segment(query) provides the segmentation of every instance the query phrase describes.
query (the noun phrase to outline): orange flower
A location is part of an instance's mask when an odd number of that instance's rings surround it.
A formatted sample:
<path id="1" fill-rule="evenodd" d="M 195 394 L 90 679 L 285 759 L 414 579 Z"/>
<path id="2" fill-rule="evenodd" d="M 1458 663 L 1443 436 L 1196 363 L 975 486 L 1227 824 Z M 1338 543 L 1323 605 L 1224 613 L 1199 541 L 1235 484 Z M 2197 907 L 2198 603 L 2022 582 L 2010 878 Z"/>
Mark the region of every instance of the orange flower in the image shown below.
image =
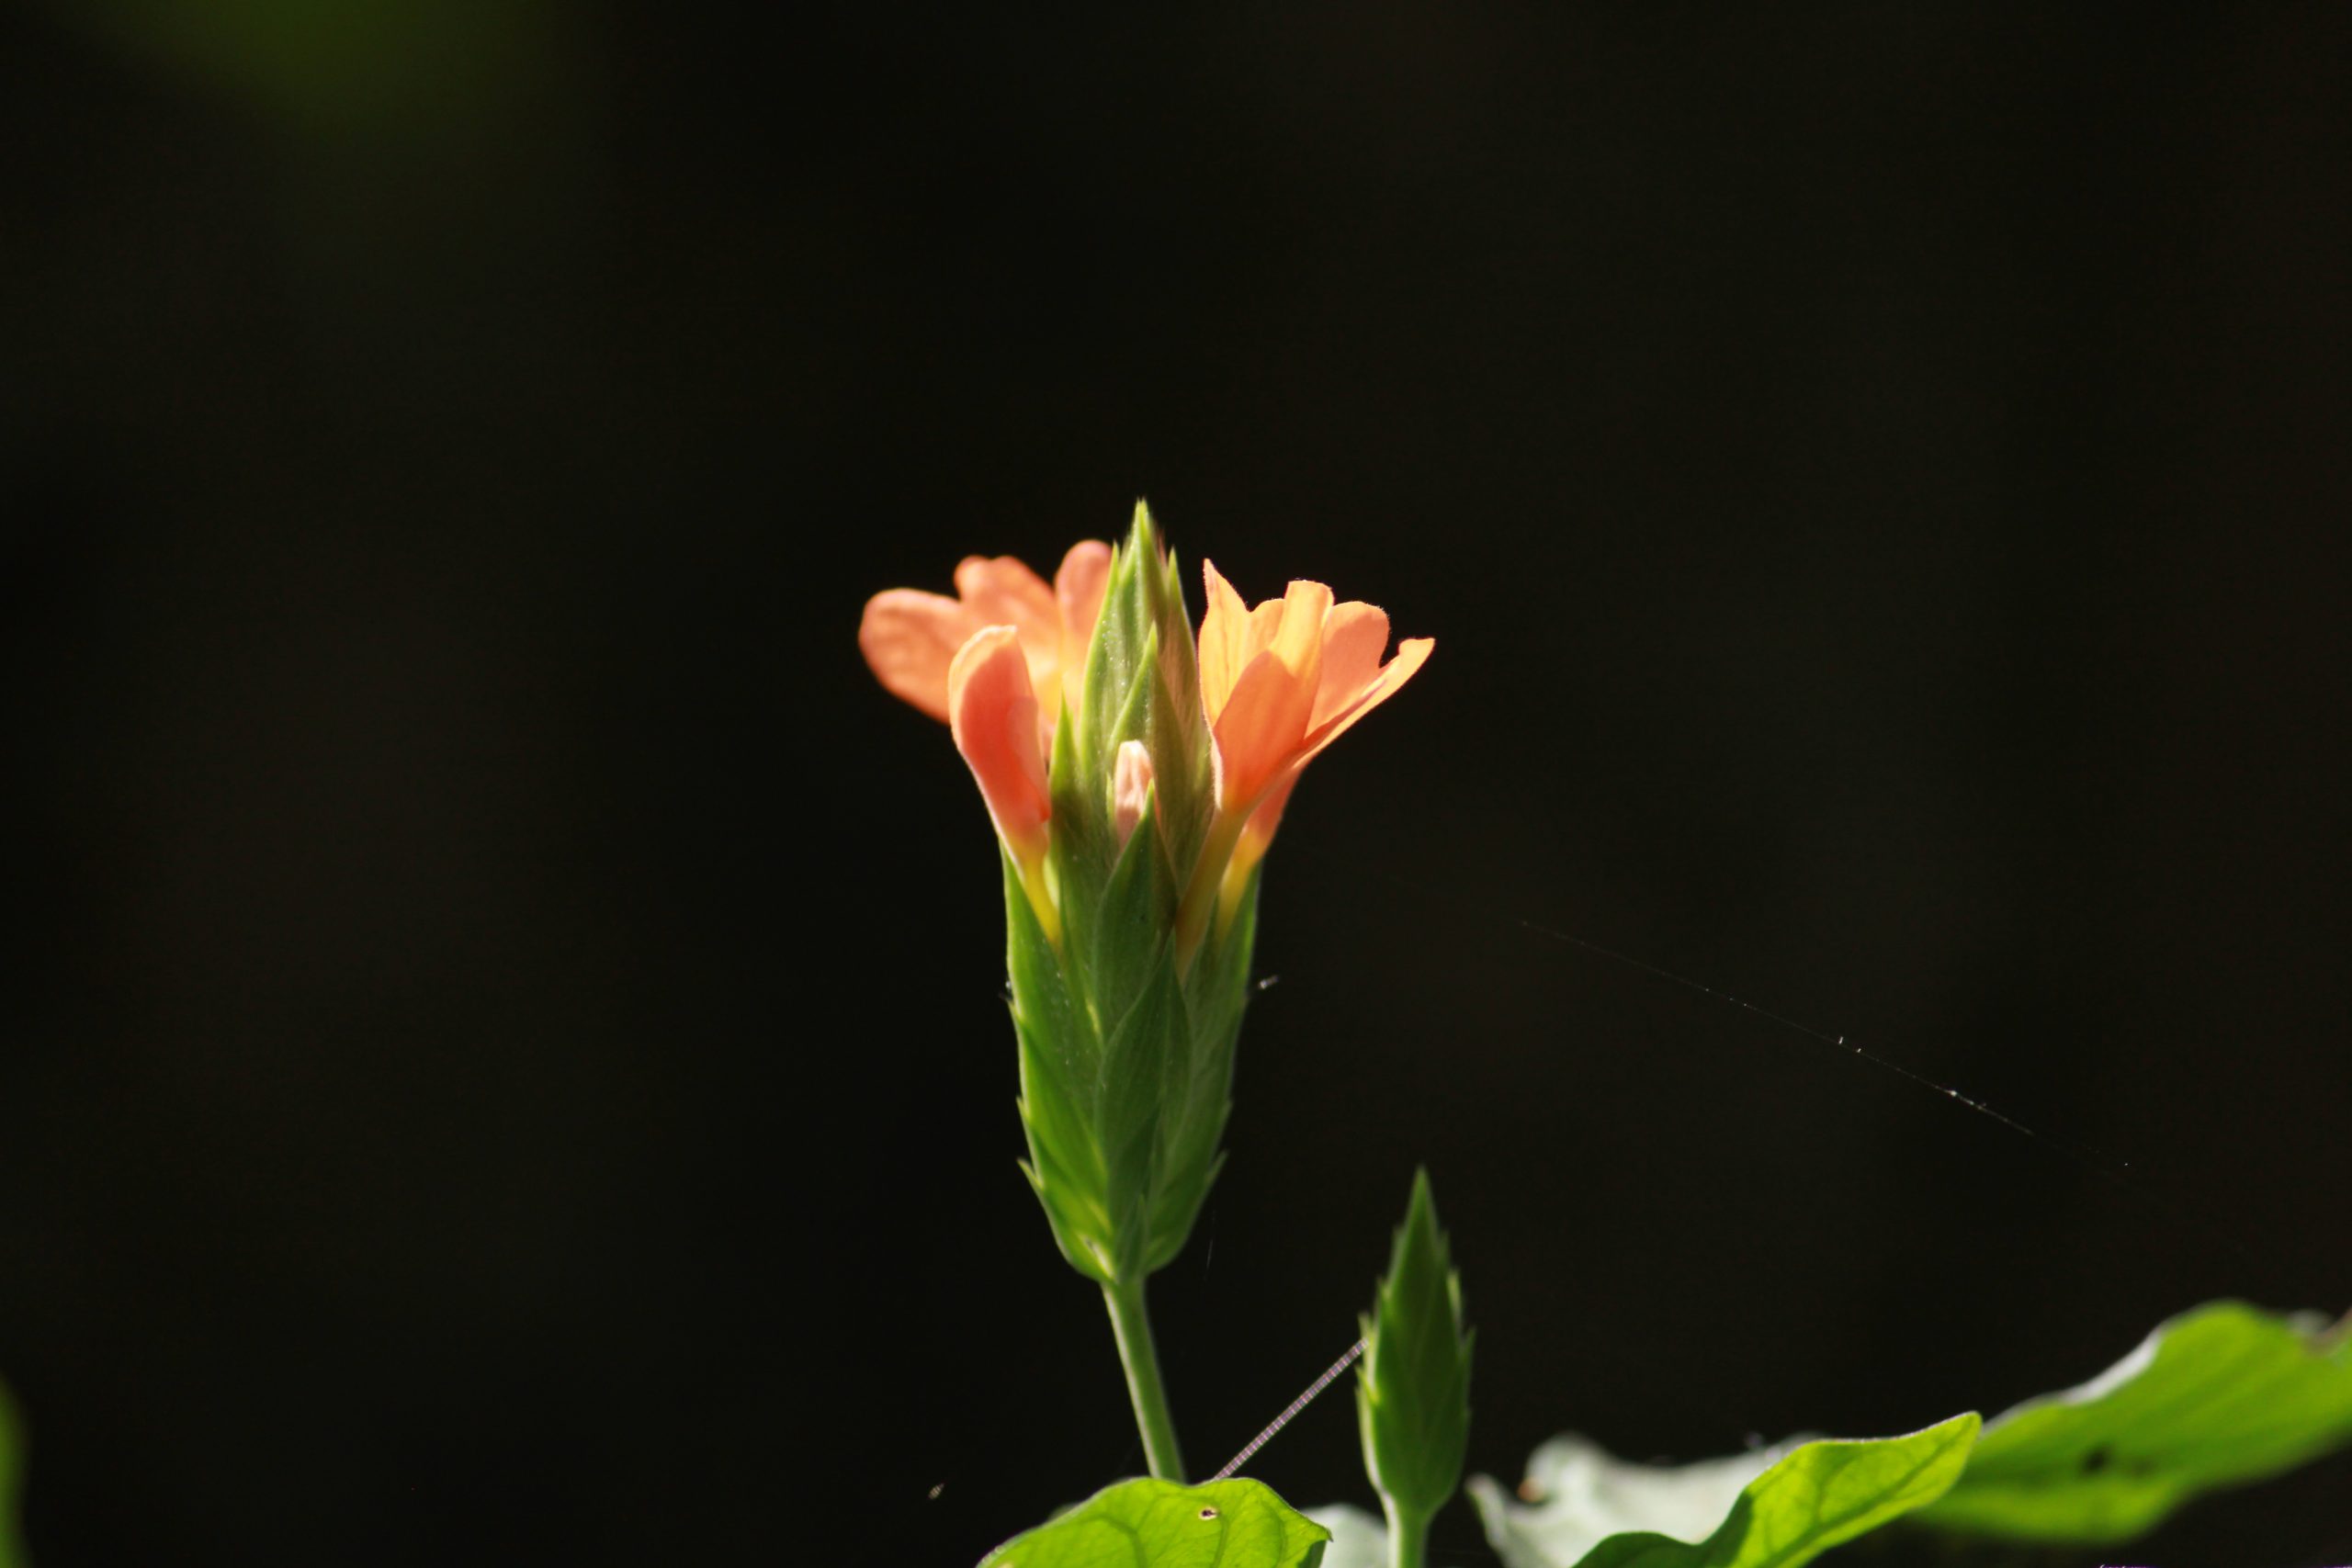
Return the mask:
<path id="1" fill-rule="evenodd" d="M 886 688 L 927 714 L 948 722 L 956 746 L 978 784 L 999 835 L 1017 864 L 1038 918 L 1050 937 L 1058 942 L 1057 913 L 1046 876 L 1049 798 L 1046 781 L 1052 737 L 1067 695 L 1074 700 L 1105 587 L 1112 551 L 1107 544 L 1089 539 L 1068 551 L 1051 589 L 1023 563 L 1011 558 L 967 558 L 956 570 L 956 599 L 904 588 L 877 593 L 866 604 L 858 637 L 865 658 Z"/>
<path id="2" fill-rule="evenodd" d="M 1085 539 L 1068 551 L 1050 588 L 1025 565 L 1013 558 L 967 557 L 954 574 L 957 598 L 902 588 L 877 592 L 865 605 L 859 633 L 860 649 L 885 688 L 936 719 L 950 721 L 949 676 L 956 655 L 983 627 L 1007 625 L 1015 630 L 1027 664 L 1032 689 L 1045 699 L 1038 713 L 1043 733 L 1050 738 L 1066 692 L 1074 699 L 1107 581 L 1112 548 L 1102 541 Z"/>
<path id="3" fill-rule="evenodd" d="M 1361 602 L 1336 603 L 1329 587 L 1310 581 L 1292 581 L 1283 597 L 1250 608 L 1211 564 L 1204 562 L 1205 608 L 1199 633 L 1199 665 L 1204 703 L 1215 741 L 1216 816 L 1206 852 L 1186 897 L 1187 915 L 1205 922 L 1205 877 L 1217 877 L 1228 908 L 1271 841 L 1291 790 L 1307 762 L 1417 671 L 1434 647 L 1432 638 L 1399 642 L 1395 658 L 1382 662 L 1390 630 L 1385 612 Z"/>

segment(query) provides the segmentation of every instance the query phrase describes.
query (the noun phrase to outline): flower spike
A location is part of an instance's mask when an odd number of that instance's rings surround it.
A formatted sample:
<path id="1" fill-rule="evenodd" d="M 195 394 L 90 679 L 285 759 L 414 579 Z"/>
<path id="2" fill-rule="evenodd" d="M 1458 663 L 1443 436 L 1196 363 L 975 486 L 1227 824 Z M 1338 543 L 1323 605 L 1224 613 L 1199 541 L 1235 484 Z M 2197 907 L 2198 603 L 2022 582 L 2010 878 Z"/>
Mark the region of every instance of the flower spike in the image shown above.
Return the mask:
<path id="1" fill-rule="evenodd" d="M 1007 928 L 1008 998 L 1017 1043 L 1026 1175 L 1065 1260 L 1103 1291 L 1152 1473 L 1175 1479 L 1182 1471 L 1145 1311 L 1145 1282 L 1182 1251 L 1222 1164 L 1238 1036 L 1250 998 L 1257 867 L 1305 763 L 1417 671 L 1431 644 L 1410 639 L 1385 663 L 1385 615 L 1307 581 L 1253 610 L 1209 567 L 1206 614 L 1194 631 L 1174 558 L 1141 502 L 1121 547 L 1084 540 L 1066 554 L 1051 584 L 1012 558 L 967 556 L 954 571 L 955 596 L 897 588 L 869 600 L 858 631 L 862 653 L 886 689 L 950 728 L 999 836 Z"/>

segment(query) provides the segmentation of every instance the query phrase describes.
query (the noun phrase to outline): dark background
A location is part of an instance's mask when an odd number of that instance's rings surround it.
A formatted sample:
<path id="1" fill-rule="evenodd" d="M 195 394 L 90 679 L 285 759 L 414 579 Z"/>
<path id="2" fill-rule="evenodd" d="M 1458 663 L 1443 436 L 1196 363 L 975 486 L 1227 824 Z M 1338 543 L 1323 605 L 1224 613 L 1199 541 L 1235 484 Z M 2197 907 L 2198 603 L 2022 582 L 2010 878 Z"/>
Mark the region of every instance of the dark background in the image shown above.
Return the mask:
<path id="1" fill-rule="evenodd" d="M 1575 1426 L 1632 1456 L 1701 1457 L 1798 1429 L 1885 1433 L 2082 1379 L 2206 1297 L 2339 1310 L 2350 1302 L 2345 758 L 2352 33 L 2343 11 L 1505 9 L 1275 6 L 1236 17 L 964 20 L 627 6 L 57 0 L 0 16 L 0 440 L 17 937 L 0 1067 L 0 1357 L 30 1426 L 27 1530 L 40 1562 L 959 1562 L 1138 1462 L 1098 1299 L 1057 1263 L 1021 1179 L 992 845 L 947 736 L 874 687 L 852 641 L 864 596 L 1000 551 L 1045 566 L 1148 497 L 1188 562 L 1208 554 L 1253 599 L 1312 575 L 1439 642 L 1429 669 L 1314 769 L 1272 858 L 1227 1176 L 1154 1301 L 1190 1456 L 1214 1468 L 1349 1343 L 1416 1160 L 1431 1165 L 1481 1336 L 1472 1465 L 1510 1477 L 1544 1436 Z M 2131 1561 L 2270 1568 L 2352 1561 L 2352 1466 L 2342 1460 L 2193 1512 Z M 1366 1500 L 1344 1394 L 1314 1408 L 1252 1470 L 1300 1501 Z M 1543 933 L 1563 931 L 1805 1021 L 2041 1130 L 2036 1141 L 1801 1032 Z M 1484 1558 L 1467 1506 L 1440 1523 L 1441 1559 Z"/>

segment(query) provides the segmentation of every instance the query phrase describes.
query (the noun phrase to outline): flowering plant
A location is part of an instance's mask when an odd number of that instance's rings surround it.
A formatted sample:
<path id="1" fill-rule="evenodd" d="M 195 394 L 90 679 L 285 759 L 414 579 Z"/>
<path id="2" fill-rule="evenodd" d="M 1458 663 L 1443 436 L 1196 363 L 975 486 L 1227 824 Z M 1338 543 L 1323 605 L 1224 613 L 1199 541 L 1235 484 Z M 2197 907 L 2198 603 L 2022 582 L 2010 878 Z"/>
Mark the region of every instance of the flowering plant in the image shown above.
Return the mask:
<path id="1" fill-rule="evenodd" d="M 1419 1177 L 1359 1340 L 1306 1398 L 1357 1359 L 1361 1447 L 1385 1522 L 1341 1507 L 1303 1516 L 1257 1483 L 1228 1478 L 1293 1409 L 1207 1484 L 1188 1486 L 1146 1305 L 1146 1281 L 1182 1252 L 1221 1163 L 1264 860 L 1302 771 L 1338 737 L 1403 687 L 1430 658 L 1430 638 L 1391 642 L 1386 614 L 1304 580 L 1254 607 L 1204 561 L 1204 612 L 1194 632 L 1176 564 L 1140 504 L 1125 542 L 1073 545 L 1049 583 L 1014 558 L 970 557 L 955 569 L 955 595 L 894 588 L 867 602 L 858 642 L 883 686 L 948 728 L 978 787 L 1000 845 L 1026 1174 L 1064 1259 L 1102 1292 L 1152 1478 L 1119 1483 L 991 1553 L 983 1568 L 1217 1562 L 1228 1568 L 1419 1568 L 1432 1520 L 1460 1488 L 1468 1433 L 1470 1352 L 1461 1288 L 1425 1172 Z M 2352 1353 L 2346 1329 L 2222 1303 L 2176 1318 L 2109 1374 L 1985 1424 L 1971 1411 L 1895 1438 L 1799 1442 L 1674 1471 L 1626 1464 L 1572 1437 L 1540 1450 L 1515 1497 L 1481 1476 L 1470 1483 L 1490 1543 L 1511 1568 L 1789 1568 L 1893 1519 L 2027 1542 L 2125 1540 L 2200 1491 L 2249 1480 L 2352 1439 Z"/>
<path id="2" fill-rule="evenodd" d="M 1122 548 L 1087 540 L 1069 549 L 1051 588 L 1017 560 L 972 558 L 957 568 L 956 599 L 901 588 L 870 600 L 859 633 L 865 656 L 887 688 L 946 723 L 987 803 L 1002 853 L 1027 1174 L 1066 1260 L 1104 1292 L 1153 1474 L 1172 1480 L 1182 1469 L 1144 1307 L 1145 1280 L 1182 1251 L 1216 1171 L 1248 983 L 1259 866 L 1298 773 L 1331 739 L 1403 683 L 1429 655 L 1429 640 L 1408 641 L 1385 664 L 1386 616 L 1309 581 L 1253 610 L 1208 566 L 1209 605 L 1196 648 L 1175 565 L 1142 507 Z"/>

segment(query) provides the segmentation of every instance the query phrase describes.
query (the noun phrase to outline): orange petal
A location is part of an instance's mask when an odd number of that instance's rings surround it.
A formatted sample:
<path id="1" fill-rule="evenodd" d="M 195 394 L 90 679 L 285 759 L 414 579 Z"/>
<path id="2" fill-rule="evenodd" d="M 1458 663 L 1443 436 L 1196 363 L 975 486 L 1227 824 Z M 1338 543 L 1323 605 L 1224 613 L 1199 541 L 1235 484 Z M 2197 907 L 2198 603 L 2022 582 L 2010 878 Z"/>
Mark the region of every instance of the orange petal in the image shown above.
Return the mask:
<path id="1" fill-rule="evenodd" d="M 1325 619 L 1334 605 L 1331 591 L 1323 584 L 1301 580 L 1289 582 L 1283 601 L 1280 620 L 1272 625 L 1272 646 L 1286 665 L 1310 684 L 1319 680 Z M 1253 613 L 1251 632 L 1256 635 L 1261 618 Z"/>
<path id="2" fill-rule="evenodd" d="M 1041 742 L 1037 705 L 1017 631 L 1012 626 L 993 626 L 977 632 L 956 655 L 950 672 L 948 704 L 955 743 L 974 773 L 1001 838 L 1026 870 L 1042 864 L 1046 846 L 1046 825 L 1050 813 L 1046 759 Z"/>
<path id="3" fill-rule="evenodd" d="M 1276 599 L 1262 603 L 1252 610 L 1243 630 L 1241 668 L 1246 668 L 1249 660 L 1275 643 L 1284 624 L 1286 606 L 1285 600 Z"/>
<path id="4" fill-rule="evenodd" d="M 1238 840 L 1227 874 L 1228 884 L 1237 876 L 1246 877 L 1250 870 L 1264 854 L 1280 824 L 1285 806 L 1302 770 L 1295 766 L 1269 787 L 1249 818 Z"/>
<path id="5" fill-rule="evenodd" d="M 1054 586 L 1066 645 L 1074 641 L 1080 655 L 1090 642 L 1106 590 L 1113 552 L 1107 542 L 1085 539 L 1070 547 L 1057 570 Z"/>
<path id="6" fill-rule="evenodd" d="M 1012 557 L 988 558 L 967 557 L 956 567 L 954 579 L 959 598 L 975 614 L 978 626 L 1007 625 L 1016 627 L 1024 644 L 1058 645 L 1060 626 L 1059 609 L 1052 590 L 1025 564 Z"/>
<path id="7" fill-rule="evenodd" d="M 1055 704 L 1078 702 L 1089 647 L 1105 592 L 1112 558 L 1111 546 L 1102 541 L 1085 540 L 1070 547 L 1057 570 L 1053 589 L 1059 613 L 1058 673 L 1061 690 L 1046 695 Z M 1057 720 L 1057 712 L 1047 718 Z"/>
<path id="8" fill-rule="evenodd" d="M 957 567 L 954 577 L 960 599 L 973 614 L 975 626 L 1009 625 L 1015 627 L 1030 668 L 1033 690 L 1052 705 L 1043 716 L 1047 734 L 1058 716 L 1060 705 L 1061 614 L 1053 591 L 1028 566 L 1012 557 L 988 558 L 967 557 Z"/>
<path id="9" fill-rule="evenodd" d="M 1216 798 L 1220 811 L 1243 812 L 1290 766 L 1306 741 L 1320 672 L 1322 620 L 1330 604 L 1329 590 L 1319 584 L 1295 581 L 1280 604 L 1261 606 L 1251 616 L 1253 633 L 1262 623 L 1272 640 L 1243 668 L 1223 709 L 1212 725 L 1216 751 Z"/>
<path id="10" fill-rule="evenodd" d="M 1404 683 L 1422 664 L 1433 648 L 1433 639 L 1412 639 L 1399 646 L 1398 655 L 1356 694 L 1355 700 L 1329 721 L 1317 724 L 1294 759 L 1264 790 L 1240 829 L 1220 879 L 1218 903 L 1223 918 L 1229 919 L 1248 886 L 1250 874 L 1267 852 L 1279 827 L 1289 797 L 1307 762 L 1353 723 Z"/>
<path id="11" fill-rule="evenodd" d="M 1359 601 L 1337 604 L 1325 617 L 1323 631 L 1323 661 L 1311 728 L 1319 728 L 1350 705 L 1377 678 L 1388 640 L 1389 624 L 1385 612 Z"/>
<path id="12" fill-rule="evenodd" d="M 967 606 L 940 595 L 902 588 L 876 593 L 865 605 L 859 631 L 859 645 L 867 662 L 886 690 L 943 722 L 949 718 L 949 672 L 956 655 L 980 625 Z"/>
<path id="13" fill-rule="evenodd" d="M 1299 759 L 1301 766 L 1321 751 L 1348 728 L 1401 687 L 1424 663 L 1434 647 L 1434 638 L 1412 638 L 1399 643 L 1396 656 L 1379 670 L 1377 676 L 1353 697 L 1344 708 L 1315 725 Z"/>
<path id="14" fill-rule="evenodd" d="M 1250 613 L 1243 600 L 1206 558 L 1203 563 L 1205 606 L 1198 637 L 1200 675 L 1204 709 L 1212 723 L 1221 714 L 1252 650 L 1250 639 Z"/>
<path id="15" fill-rule="evenodd" d="M 1319 715 L 1291 767 L 1268 787 L 1242 829 L 1227 878 L 1228 897 L 1238 895 L 1236 878 L 1243 878 L 1265 852 L 1279 826 L 1288 798 L 1306 763 L 1363 716 L 1395 692 L 1425 662 L 1434 645 L 1431 638 L 1419 638 L 1400 643 L 1397 656 L 1354 693 L 1352 700 L 1341 710 L 1326 717 Z M 1329 671 L 1336 649 L 1326 644 L 1326 680 L 1317 700 L 1318 710 L 1334 689 Z M 1385 616 L 1376 610 L 1371 613 L 1380 619 L 1385 642 Z M 1378 659 L 1376 644 L 1372 658 Z"/>
<path id="16" fill-rule="evenodd" d="M 1311 716 L 1312 694 L 1271 650 L 1259 655 L 1242 673 L 1214 728 L 1216 799 L 1220 811 L 1239 812 L 1257 798 L 1304 743 L 1306 721 Z"/>

